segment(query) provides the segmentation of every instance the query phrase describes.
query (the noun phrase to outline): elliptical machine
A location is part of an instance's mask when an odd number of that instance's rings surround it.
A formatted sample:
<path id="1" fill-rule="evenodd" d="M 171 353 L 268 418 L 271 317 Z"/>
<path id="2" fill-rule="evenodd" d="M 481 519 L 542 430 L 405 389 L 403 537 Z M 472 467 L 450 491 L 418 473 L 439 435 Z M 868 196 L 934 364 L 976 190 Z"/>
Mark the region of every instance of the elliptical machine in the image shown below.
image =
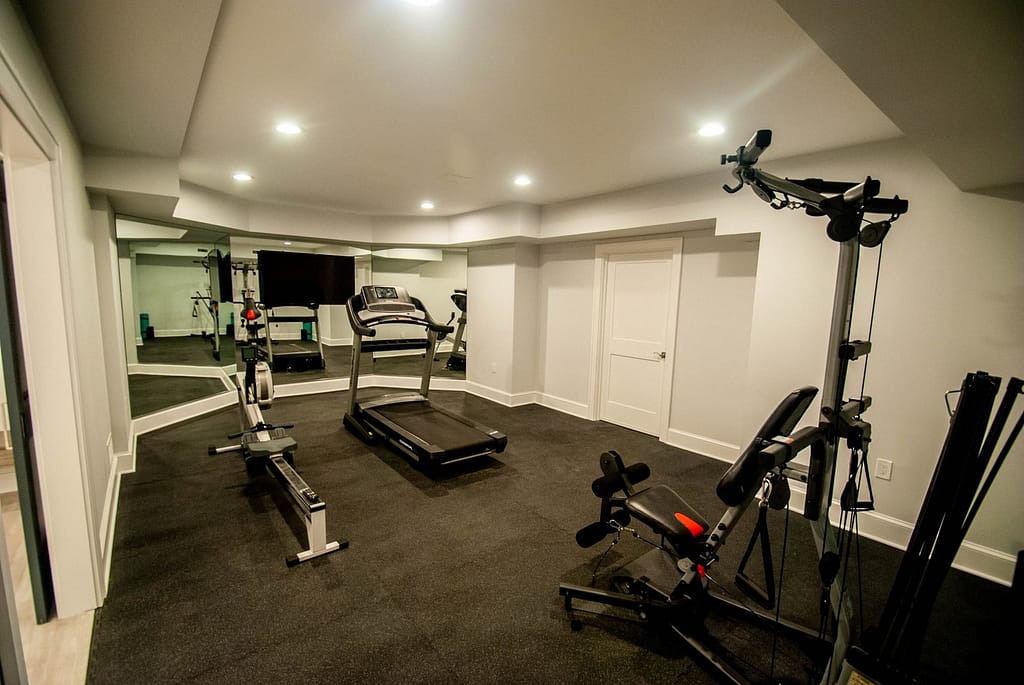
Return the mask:
<path id="1" fill-rule="evenodd" d="M 347 540 L 326 542 L 326 503 L 293 468 L 294 453 L 298 445 L 286 432 L 292 425 L 275 426 L 264 421 L 261 409 L 272 405 L 273 385 L 269 364 L 260 359 L 260 350 L 257 343 L 259 330 L 264 325 L 257 323 L 261 315 L 250 290 L 244 291 L 244 303 L 241 315 L 247 332 L 245 344 L 240 348 L 245 367 L 244 376 L 238 389 L 242 431 L 229 436 L 229 439 L 241 438 L 240 443 L 221 447 L 209 446 L 208 454 L 212 455 L 241 451 L 248 472 L 252 475 L 265 469 L 279 481 L 291 498 L 297 510 L 303 515 L 307 533 L 307 548 L 287 558 L 286 563 L 290 566 L 349 547 Z"/>

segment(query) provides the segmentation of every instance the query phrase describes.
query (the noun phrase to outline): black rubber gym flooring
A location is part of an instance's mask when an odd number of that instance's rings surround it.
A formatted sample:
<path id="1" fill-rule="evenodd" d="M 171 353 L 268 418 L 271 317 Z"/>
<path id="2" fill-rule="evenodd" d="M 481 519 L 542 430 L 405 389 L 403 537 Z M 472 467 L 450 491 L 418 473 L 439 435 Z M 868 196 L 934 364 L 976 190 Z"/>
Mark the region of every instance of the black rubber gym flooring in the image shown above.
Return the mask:
<path id="1" fill-rule="evenodd" d="M 133 374 L 128 375 L 131 416 L 134 418 L 227 391 L 222 381 L 218 378 Z"/>
<path id="2" fill-rule="evenodd" d="M 168 364 L 206 366 L 223 366 L 231 364 L 235 358 L 235 343 L 232 336 L 222 335 L 220 339 L 220 360 L 215 359 L 212 340 L 198 335 L 154 338 L 146 340 L 136 347 L 139 364 Z"/>
<path id="3" fill-rule="evenodd" d="M 283 560 L 304 547 L 305 530 L 279 486 L 267 476 L 250 479 L 237 455 L 207 456 L 206 448 L 237 429 L 237 410 L 233 408 L 139 437 L 136 472 L 122 478 L 108 596 L 96 616 L 87 680 L 91 683 L 712 683 L 718 681 L 679 641 L 630 621 L 586 617 L 581 632 L 571 632 L 558 591 L 559 581 L 586 584 L 604 546 L 583 550 L 573 542 L 576 529 L 596 519 L 599 501 L 589 491 L 603 449 L 650 464 L 654 481 L 667 482 L 712 521 L 724 510 L 713 489 L 727 465 L 666 446 L 651 437 L 603 423 L 581 420 L 537 406 L 508 408 L 462 393 L 435 392 L 437 402 L 508 434 L 507 452 L 430 479 L 386 447 L 368 447 L 341 427 L 345 393 L 278 399 L 265 415 L 269 421 L 295 424 L 296 468 L 327 501 L 327 539 L 347 538 L 349 549 L 288 569 Z M 1009 660 L 1010 636 L 1021 636 L 1009 589 L 953 570 L 932 619 L 922 682 L 998 682 Z M 815 625 L 820 594 L 809 528 L 794 514 L 790 519 L 782 597 L 782 616 Z M 900 558 L 897 551 L 864 539 L 860 546 L 864 583 L 851 573 L 855 606 L 868 624 L 877 617 Z M 750 668 L 770 668 L 771 636 L 717 618 L 710 624 L 723 644 Z M 711 575 L 738 596 L 731 579 L 756 517 L 749 511 Z M 772 680 L 799 683 L 817 682 L 803 654 L 784 645 Z M 650 549 L 640 541 L 626 538 L 604 558 L 613 567 Z M 784 513 L 772 512 L 773 550 L 778 558 L 783 547 Z M 597 582 L 608 582 L 606 565 Z M 749 671 L 762 683 L 768 676 Z"/>

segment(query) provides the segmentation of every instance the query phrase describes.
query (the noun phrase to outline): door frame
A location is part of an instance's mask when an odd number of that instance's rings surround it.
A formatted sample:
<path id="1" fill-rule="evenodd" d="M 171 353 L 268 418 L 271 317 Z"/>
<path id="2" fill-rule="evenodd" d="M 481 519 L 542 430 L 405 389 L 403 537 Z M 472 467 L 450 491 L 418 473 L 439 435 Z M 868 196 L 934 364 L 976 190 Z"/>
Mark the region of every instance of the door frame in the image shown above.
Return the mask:
<path id="1" fill-rule="evenodd" d="M 588 384 L 589 408 L 590 420 L 600 420 L 601 410 L 601 392 L 603 385 L 603 363 L 607 345 L 606 330 L 608 267 L 610 258 L 627 254 L 646 255 L 657 253 L 671 252 L 669 307 L 666 334 L 666 355 L 659 413 L 658 439 L 664 441 L 667 437 L 669 428 L 679 307 L 683 236 L 650 239 L 599 243 L 595 247 L 594 293 L 591 344 L 591 371 Z"/>
<path id="2" fill-rule="evenodd" d="M 3 118 L 3 143 L 7 173 L 9 222 L 13 260 L 13 278 L 22 295 L 19 302 L 23 357 L 33 397 L 33 429 L 39 461 L 43 517 L 46 529 L 57 618 L 64 618 L 98 607 L 105 595 L 110 554 L 99 539 L 107 533 L 100 530 L 89 487 L 91 465 L 87 458 L 80 368 L 73 304 L 69 239 L 64 230 L 68 215 L 65 176 L 81 182 L 78 151 L 72 150 L 70 163 L 59 134 L 75 141 L 63 128 L 59 114 L 52 117 L 58 127 L 52 130 L 46 118 L 53 113 L 45 84 L 38 87 L 38 97 L 17 72 L 17 65 L 0 49 L 0 114 Z M 24 311 L 32 306 L 46 311 L 50 321 L 60 321 L 59 331 L 44 333 Z M 20 182 L 11 180 L 31 169 L 32 189 L 45 189 L 45 198 L 25 201 Z M 26 268 L 39 253 L 47 256 L 44 268 Z M 33 286 L 38 280 L 49 278 L 43 293 Z M 25 165 L 23 157 L 32 161 L 31 167 Z M 88 214 L 78 218 L 88 222 Z M 27 215 L 20 208 L 29 207 Z"/>

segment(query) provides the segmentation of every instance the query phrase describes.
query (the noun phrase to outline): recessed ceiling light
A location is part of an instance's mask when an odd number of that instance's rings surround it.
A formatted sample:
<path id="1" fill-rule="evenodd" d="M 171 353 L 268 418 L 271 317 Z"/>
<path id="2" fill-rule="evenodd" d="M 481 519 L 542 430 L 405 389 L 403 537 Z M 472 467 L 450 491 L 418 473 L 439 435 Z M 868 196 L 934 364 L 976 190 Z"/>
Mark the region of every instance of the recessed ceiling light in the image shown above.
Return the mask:
<path id="1" fill-rule="evenodd" d="M 291 246 L 292 245 L 292 241 L 285 240 L 284 242 L 283 240 L 283 245 L 287 246 Z"/>
<path id="2" fill-rule="evenodd" d="M 513 181 L 515 185 L 522 186 L 528 186 L 532 184 L 532 180 L 529 176 L 525 175 L 517 175 Z"/>
<path id="3" fill-rule="evenodd" d="M 707 137 L 719 136 L 725 132 L 725 127 L 720 123 L 716 122 L 712 122 L 706 124 L 699 129 L 698 133 L 700 136 Z"/>
<path id="4" fill-rule="evenodd" d="M 253 177 L 249 173 L 242 171 L 237 171 L 233 174 L 233 178 L 238 181 L 251 181 Z"/>
<path id="5" fill-rule="evenodd" d="M 433 202 L 428 200 L 429 201 L 423 201 L 420 205 L 421 209 L 428 210 L 432 210 L 435 206 Z"/>
<path id="6" fill-rule="evenodd" d="M 296 124 L 292 122 L 280 122 L 275 126 L 275 130 L 283 134 L 294 135 L 301 133 L 302 129 Z"/>

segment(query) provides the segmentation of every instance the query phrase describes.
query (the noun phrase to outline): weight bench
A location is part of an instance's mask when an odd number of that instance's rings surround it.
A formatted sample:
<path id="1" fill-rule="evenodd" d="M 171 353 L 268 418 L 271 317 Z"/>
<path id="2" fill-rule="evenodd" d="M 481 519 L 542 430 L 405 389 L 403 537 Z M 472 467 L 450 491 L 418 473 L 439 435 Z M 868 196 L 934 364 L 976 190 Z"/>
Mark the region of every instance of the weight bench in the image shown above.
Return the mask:
<path id="1" fill-rule="evenodd" d="M 610 535 L 618 536 L 625 530 L 639 538 L 637 531 L 627 528 L 633 519 L 639 520 L 661 539 L 654 549 L 623 567 L 616 576 L 616 591 L 563 583 L 559 588 L 574 631 L 583 626 L 574 616 L 579 600 L 630 609 L 644 621 L 657 614 L 709 664 L 733 683 L 746 683 L 746 679 L 724 661 L 701 638 L 707 633 L 703 622 L 711 605 L 723 599 L 710 593 L 706 570 L 718 560 L 718 551 L 744 512 L 760 492 L 763 497 L 762 507 L 783 508 L 788 501 L 788 485 L 782 470 L 804 448 L 822 440 L 821 430 L 816 425 L 791 434 L 817 393 L 817 388 L 807 386 L 788 394 L 770 415 L 745 450 L 719 481 L 715 493 L 728 508 L 717 524 L 713 526 L 667 484 L 638 487 L 652 472 L 643 462 L 627 466 L 616 451 L 603 452 L 599 461 L 603 475 L 592 482 L 592 491 L 601 501 L 599 520 L 579 530 L 575 537 L 580 547 L 591 547 Z M 757 597 L 759 588 L 746 588 L 738 581 L 739 586 L 764 604 L 765 596 Z M 806 637 L 815 637 L 813 632 L 787 624 Z M 770 569 L 766 568 L 765 578 L 770 578 Z M 753 537 L 746 556 L 753 548 Z"/>

